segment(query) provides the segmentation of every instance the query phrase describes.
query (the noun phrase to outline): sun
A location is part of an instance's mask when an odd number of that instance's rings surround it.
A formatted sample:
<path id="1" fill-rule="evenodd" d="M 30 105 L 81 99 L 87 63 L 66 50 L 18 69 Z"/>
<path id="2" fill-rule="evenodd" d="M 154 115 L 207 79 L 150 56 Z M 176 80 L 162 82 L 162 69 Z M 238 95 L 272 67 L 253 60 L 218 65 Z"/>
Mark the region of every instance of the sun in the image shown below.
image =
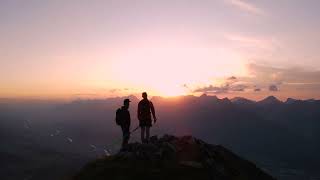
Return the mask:
<path id="1" fill-rule="evenodd" d="M 186 91 L 188 90 L 182 86 L 177 85 L 173 85 L 171 86 L 163 86 L 161 87 L 159 86 L 155 88 L 155 92 L 156 94 L 161 96 L 164 97 L 173 97 L 178 96 L 185 95 L 191 92 Z"/>

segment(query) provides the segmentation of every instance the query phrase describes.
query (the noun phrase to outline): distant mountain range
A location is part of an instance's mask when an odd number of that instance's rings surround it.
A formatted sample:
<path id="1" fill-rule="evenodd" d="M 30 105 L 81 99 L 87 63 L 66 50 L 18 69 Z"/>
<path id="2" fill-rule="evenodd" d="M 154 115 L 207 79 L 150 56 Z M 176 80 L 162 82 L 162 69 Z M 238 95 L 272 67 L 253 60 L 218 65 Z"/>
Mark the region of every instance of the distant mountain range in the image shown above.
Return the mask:
<path id="1" fill-rule="evenodd" d="M 290 176 L 300 179 L 307 177 L 312 173 L 318 171 L 317 167 L 320 162 L 320 105 L 320 101 L 312 99 L 308 100 L 300 100 L 289 98 L 285 101 L 281 101 L 271 95 L 260 101 L 255 101 L 240 97 L 230 99 L 226 98 L 220 99 L 215 96 L 203 95 L 199 97 L 193 96 L 184 96 L 168 98 L 160 97 L 155 97 L 151 99 L 156 109 L 158 121 L 152 128 L 152 134 L 192 135 L 213 144 L 220 144 L 254 162 L 279 179 L 289 169 L 296 169 Z M 5 157 L 9 154 L 16 159 L 29 159 L 31 148 L 34 153 L 36 159 L 44 159 L 41 167 L 22 176 L 26 178 L 28 174 L 34 174 L 34 177 L 41 177 L 47 168 L 52 166 L 52 162 L 45 160 L 48 156 L 41 152 L 47 151 L 50 156 L 58 156 L 63 153 L 65 161 L 72 162 L 72 159 L 67 160 L 68 154 L 76 154 L 80 161 L 85 161 L 98 155 L 104 154 L 103 148 L 115 152 L 119 147 L 118 141 L 121 137 L 120 129 L 114 122 L 115 110 L 121 106 L 125 97 L 117 97 L 105 99 L 78 99 L 71 102 L 43 101 L 21 101 L 0 100 L 0 141 L 7 146 L 0 149 L 1 157 Z M 136 110 L 139 99 L 134 96 L 128 96 L 131 100 L 130 110 L 132 119 L 132 128 L 137 127 Z M 25 165 L 13 160 L 10 164 L 13 175 L 28 171 L 29 165 Z M 132 136 L 132 141 L 139 140 L 138 132 Z M 67 169 L 61 165 L 62 169 Z M 78 163 L 77 167 L 82 165 Z"/>

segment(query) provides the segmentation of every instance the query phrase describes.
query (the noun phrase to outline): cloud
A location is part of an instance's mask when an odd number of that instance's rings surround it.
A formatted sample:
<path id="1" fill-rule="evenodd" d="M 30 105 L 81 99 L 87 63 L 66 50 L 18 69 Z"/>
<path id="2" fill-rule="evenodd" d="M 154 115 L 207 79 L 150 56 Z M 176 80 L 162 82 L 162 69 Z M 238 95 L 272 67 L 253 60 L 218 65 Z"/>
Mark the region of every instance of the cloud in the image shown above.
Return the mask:
<path id="1" fill-rule="evenodd" d="M 117 88 L 113 88 L 115 89 L 110 89 L 109 92 L 112 93 L 117 93 L 127 91 L 133 90 L 129 88 L 122 88 L 124 89 Z"/>
<path id="2" fill-rule="evenodd" d="M 242 10 L 251 14 L 258 15 L 266 15 L 265 11 L 260 8 L 259 8 L 253 4 L 250 3 L 242 0 L 227 0 L 227 4 L 228 3 Z"/>
<path id="3" fill-rule="evenodd" d="M 254 91 L 256 92 L 260 92 L 261 90 L 261 88 L 255 88 Z"/>
<path id="4" fill-rule="evenodd" d="M 183 84 L 182 87 L 189 89 L 189 86 L 187 84 Z"/>
<path id="5" fill-rule="evenodd" d="M 219 86 L 210 85 L 208 86 L 198 88 L 192 91 L 196 93 L 200 92 L 203 93 L 208 93 L 221 94 L 233 92 L 238 91 L 238 92 L 242 91 L 246 91 L 245 90 L 250 87 L 249 86 L 242 82 L 239 82 L 237 77 L 236 79 L 235 75 L 225 79 L 224 81 L 225 81 L 223 85 Z"/>
<path id="6" fill-rule="evenodd" d="M 259 93 L 264 94 L 274 92 L 279 92 L 281 95 L 289 97 L 290 96 L 299 96 L 304 97 L 317 96 L 317 94 L 320 90 L 320 71 L 309 70 L 298 67 L 293 68 L 275 67 L 253 63 L 247 65 L 248 76 L 231 76 L 224 79 L 219 79 L 218 83 L 222 81 L 221 85 L 211 84 L 190 89 L 190 91 L 196 93 L 219 94 L 246 93 L 251 93 L 255 92 L 255 96 Z"/>
<path id="7" fill-rule="evenodd" d="M 226 79 L 230 80 L 236 80 L 238 79 L 234 76 L 232 76 Z"/>
<path id="8" fill-rule="evenodd" d="M 94 96 L 98 94 L 95 93 L 77 93 L 72 95 L 76 96 Z"/>
<path id="9" fill-rule="evenodd" d="M 109 92 L 112 93 L 116 93 L 122 90 L 120 89 L 115 89 L 117 88 L 113 89 L 110 89 Z"/>
<path id="10" fill-rule="evenodd" d="M 250 76 L 254 78 L 255 80 L 265 82 L 271 84 L 281 85 L 286 84 L 295 84 L 299 85 L 310 84 L 320 84 L 320 71 L 308 70 L 304 69 L 300 67 L 290 68 L 282 68 L 263 65 L 255 64 L 256 63 L 252 63 L 247 65 L 247 69 Z"/>
<path id="11" fill-rule="evenodd" d="M 313 96 L 317 94 L 316 92 L 320 91 L 320 71 L 309 69 L 307 69 L 300 67 L 287 68 L 283 67 L 276 67 L 252 63 L 253 64 L 248 64 L 247 69 L 249 76 L 237 78 L 243 81 L 250 82 L 256 85 L 253 90 L 256 92 L 261 91 L 265 89 L 272 92 L 280 91 L 280 85 L 281 87 L 281 92 L 287 96 L 295 96 L 300 95 L 305 97 L 309 96 Z M 256 89 L 261 89 L 259 90 L 255 90 Z"/>
<path id="12" fill-rule="evenodd" d="M 278 87 L 275 85 L 270 85 L 269 87 L 269 91 L 279 91 Z"/>
<path id="13" fill-rule="evenodd" d="M 210 85 L 208 86 L 207 86 L 195 89 L 193 92 L 198 93 L 196 92 L 209 93 L 214 93 L 216 94 L 227 93 L 229 89 L 228 85 L 223 86 L 219 87 L 211 85 Z"/>
<path id="14" fill-rule="evenodd" d="M 222 94 L 234 92 L 242 92 L 246 90 L 249 86 L 241 84 L 237 85 L 232 85 L 226 84 L 222 86 L 215 86 L 211 85 L 195 89 L 193 92 L 196 93 L 200 92 L 203 93 L 207 93 Z"/>
<path id="15" fill-rule="evenodd" d="M 250 87 L 248 86 L 243 84 L 239 84 L 237 85 L 236 85 L 230 88 L 232 91 L 246 91 L 244 90 Z"/>

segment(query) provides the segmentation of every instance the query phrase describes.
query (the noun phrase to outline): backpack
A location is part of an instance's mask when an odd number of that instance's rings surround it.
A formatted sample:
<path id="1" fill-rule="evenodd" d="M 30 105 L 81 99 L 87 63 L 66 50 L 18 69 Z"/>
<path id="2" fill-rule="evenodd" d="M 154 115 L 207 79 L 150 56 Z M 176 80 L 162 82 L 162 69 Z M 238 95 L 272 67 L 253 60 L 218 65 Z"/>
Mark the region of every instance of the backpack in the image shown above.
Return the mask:
<path id="1" fill-rule="evenodd" d="M 123 122 L 123 110 L 120 108 L 118 108 L 116 112 L 116 124 L 119 125 L 119 126 L 123 124 L 122 120 Z"/>

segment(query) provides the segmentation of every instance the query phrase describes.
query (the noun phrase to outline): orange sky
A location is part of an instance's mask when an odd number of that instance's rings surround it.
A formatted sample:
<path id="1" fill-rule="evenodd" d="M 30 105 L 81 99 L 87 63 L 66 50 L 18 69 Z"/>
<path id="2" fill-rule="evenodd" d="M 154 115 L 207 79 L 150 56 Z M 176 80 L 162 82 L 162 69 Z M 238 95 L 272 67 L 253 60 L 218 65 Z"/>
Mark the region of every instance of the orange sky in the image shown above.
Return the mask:
<path id="1" fill-rule="evenodd" d="M 226 97 L 242 96 L 254 99 L 260 99 L 269 95 L 274 95 L 284 99 L 288 97 L 303 98 L 319 98 L 320 82 L 319 40 L 320 24 L 317 20 L 320 15 L 317 8 L 318 2 L 291 1 L 289 5 L 282 2 L 284 9 L 269 1 L 246 1 L 242 0 L 196 1 L 185 2 L 177 1 L 117 1 L 71 1 L 66 2 L 62 1 L 48 2 L 28 2 L 18 1 L 0 2 L 0 67 L 0 97 L 71 98 L 96 98 L 134 94 L 139 94 L 143 91 L 148 91 L 151 95 L 170 96 L 193 94 L 198 95 L 204 93 Z M 296 13 L 302 7 L 306 7 L 307 11 L 302 10 Z"/>

